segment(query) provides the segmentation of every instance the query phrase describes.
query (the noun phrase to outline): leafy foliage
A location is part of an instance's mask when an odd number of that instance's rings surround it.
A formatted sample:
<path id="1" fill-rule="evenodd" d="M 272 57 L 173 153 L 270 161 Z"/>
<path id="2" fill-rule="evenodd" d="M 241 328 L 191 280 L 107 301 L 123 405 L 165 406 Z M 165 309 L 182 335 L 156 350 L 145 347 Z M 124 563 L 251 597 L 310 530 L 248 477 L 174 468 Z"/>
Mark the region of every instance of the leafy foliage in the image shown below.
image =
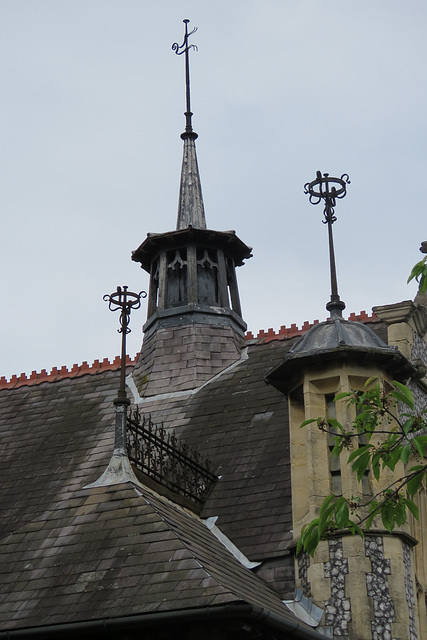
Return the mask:
<path id="1" fill-rule="evenodd" d="M 398 463 L 402 463 L 403 474 L 375 495 L 363 499 L 359 496 L 348 498 L 342 496 L 330 495 L 323 501 L 317 518 L 303 528 L 296 552 L 303 550 L 313 555 L 321 539 L 339 529 L 363 536 L 370 528 L 376 517 L 380 518 L 385 529 L 391 532 L 397 526 L 401 526 L 406 522 L 409 512 L 418 519 L 418 509 L 413 499 L 427 475 L 427 465 L 425 460 L 427 443 L 427 408 L 416 415 L 413 395 L 408 387 L 396 381 L 390 391 L 386 393 L 383 381 L 371 377 L 366 383 L 363 391 L 358 390 L 336 394 L 335 401 L 343 401 L 348 405 L 355 405 L 356 417 L 350 428 L 346 428 L 334 418 L 320 418 L 303 422 L 301 428 L 316 422 L 319 430 L 335 438 L 331 456 L 338 456 L 345 450 L 352 450 L 347 460 L 359 483 L 369 470 L 378 482 L 386 469 L 394 472 Z M 397 412 L 398 403 L 404 411 Z"/>
<path id="2" fill-rule="evenodd" d="M 419 262 L 414 266 L 408 279 L 408 283 L 415 278 L 419 284 L 419 291 L 421 294 L 427 291 L 427 256 L 425 256 L 423 260 Z"/>

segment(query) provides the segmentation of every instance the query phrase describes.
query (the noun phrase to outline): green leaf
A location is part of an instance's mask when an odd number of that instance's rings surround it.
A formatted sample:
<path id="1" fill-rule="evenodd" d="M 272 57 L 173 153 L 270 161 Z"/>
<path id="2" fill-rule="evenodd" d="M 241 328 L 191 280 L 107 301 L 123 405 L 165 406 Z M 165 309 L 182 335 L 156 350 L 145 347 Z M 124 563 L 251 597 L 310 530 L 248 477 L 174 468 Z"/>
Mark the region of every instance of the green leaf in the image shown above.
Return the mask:
<path id="1" fill-rule="evenodd" d="M 339 456 L 342 452 L 344 444 L 344 442 L 342 438 L 336 437 L 338 438 L 335 438 L 336 443 L 334 447 L 331 452 L 331 456 L 334 457 L 339 457 Z"/>
<path id="2" fill-rule="evenodd" d="M 411 453 L 411 444 L 408 444 L 404 446 L 401 451 L 400 458 L 405 465 L 408 461 Z"/>
<path id="3" fill-rule="evenodd" d="M 350 531 L 353 535 L 357 534 L 361 537 L 364 538 L 364 533 L 360 527 L 353 521 L 349 521 L 349 523 L 348 527 Z"/>
<path id="4" fill-rule="evenodd" d="M 348 459 L 348 464 L 356 458 L 362 455 L 367 451 L 372 448 L 371 445 L 363 445 L 351 453 Z"/>
<path id="5" fill-rule="evenodd" d="M 405 498 L 405 503 L 406 505 L 409 510 L 418 521 L 419 518 L 419 511 L 417 506 L 412 500 L 406 499 Z"/>
<path id="6" fill-rule="evenodd" d="M 421 486 L 424 478 L 425 476 L 425 472 L 419 471 L 415 476 L 408 481 L 407 485 L 407 489 L 408 493 L 411 498 L 414 496 Z"/>
<path id="7" fill-rule="evenodd" d="M 335 419 L 331 418 L 327 418 L 327 421 L 329 425 L 333 428 L 341 431 L 342 433 L 344 430 L 344 429 L 340 422 Z"/>
<path id="8" fill-rule="evenodd" d="M 422 278 L 426 278 L 427 274 L 427 264 L 426 266 L 427 255 L 423 260 L 419 262 L 415 265 L 414 266 L 409 277 L 408 278 L 407 283 L 409 283 L 412 279 L 416 278 L 418 280 L 421 274 Z M 420 286 L 420 290 L 421 292 L 421 288 Z"/>
<path id="9" fill-rule="evenodd" d="M 369 531 L 373 520 L 378 514 L 379 513 L 375 511 L 371 513 L 367 519 L 365 524 L 367 532 L 368 531 Z"/>
<path id="10" fill-rule="evenodd" d="M 375 377 L 371 377 L 365 382 L 364 387 L 366 388 L 372 384 L 374 382 L 378 380 L 378 378 L 376 375 Z"/>
<path id="11" fill-rule="evenodd" d="M 308 553 L 313 556 L 316 548 L 320 540 L 320 536 L 318 526 L 319 518 L 315 518 L 312 522 L 302 528 L 301 537 L 298 543 L 297 548 L 297 554 L 303 549 Z"/>
<path id="12" fill-rule="evenodd" d="M 388 456 L 384 459 L 384 466 L 386 466 L 392 470 L 393 472 L 395 468 L 395 467 L 401 456 L 401 448 L 400 446 L 396 446 L 395 448 L 390 451 Z"/>
<path id="13" fill-rule="evenodd" d="M 387 530 L 391 533 L 394 527 L 395 522 L 394 517 L 394 511 L 393 506 L 387 499 L 380 510 L 382 522 L 386 530 Z"/>
<path id="14" fill-rule="evenodd" d="M 337 504 L 335 510 L 335 520 L 337 525 L 340 529 L 344 529 L 348 525 L 349 519 L 349 510 L 347 501 L 345 498 L 341 498 Z"/>
<path id="15" fill-rule="evenodd" d="M 355 421 L 357 425 L 359 425 L 363 428 L 372 418 L 373 417 L 373 413 L 372 409 L 365 409 L 358 414 Z"/>
<path id="16" fill-rule="evenodd" d="M 308 419 L 310 420 L 305 420 L 300 426 L 300 428 L 302 428 L 314 422 L 317 422 L 317 419 Z"/>
<path id="17" fill-rule="evenodd" d="M 321 537 L 314 532 L 313 533 L 307 541 L 305 545 L 305 551 L 310 554 L 308 555 L 314 556 L 315 551 L 318 545 Z"/>
<path id="18" fill-rule="evenodd" d="M 340 392 L 342 393 L 338 393 L 334 398 L 334 402 L 335 402 L 344 398 L 351 397 L 353 394 L 350 392 Z"/>
<path id="19" fill-rule="evenodd" d="M 398 526 L 402 526 L 406 521 L 406 505 L 403 503 L 405 502 L 401 502 L 395 505 L 394 512 L 395 521 Z"/>
<path id="20" fill-rule="evenodd" d="M 326 511 L 327 511 L 329 506 L 332 501 L 336 500 L 336 496 L 333 494 L 331 494 L 323 500 L 322 504 L 319 511 L 319 520 L 323 515 Z"/>
<path id="21" fill-rule="evenodd" d="M 414 445 L 418 452 L 421 457 L 424 457 L 424 445 L 422 441 L 421 442 L 421 437 L 414 437 L 411 441 L 412 444 Z"/>
<path id="22" fill-rule="evenodd" d="M 379 481 L 380 475 L 380 455 L 375 453 L 372 457 L 371 466 L 373 474 L 376 480 Z"/>
<path id="23" fill-rule="evenodd" d="M 412 417 L 409 418 L 409 419 L 405 421 L 402 425 L 402 429 L 405 435 L 406 435 L 412 430 L 414 422 L 414 418 Z"/>
<path id="24" fill-rule="evenodd" d="M 399 401 L 407 405 L 410 409 L 414 410 L 415 406 L 414 399 L 413 395 L 409 388 L 402 384 L 396 381 L 393 381 L 393 386 L 397 387 L 398 391 L 395 390 L 390 393 L 391 396 L 395 398 Z"/>
<path id="25" fill-rule="evenodd" d="M 361 456 L 354 462 L 352 466 L 352 470 L 356 472 L 357 478 L 359 482 L 362 478 L 364 474 L 368 467 L 370 460 L 370 452 L 368 451 Z"/>

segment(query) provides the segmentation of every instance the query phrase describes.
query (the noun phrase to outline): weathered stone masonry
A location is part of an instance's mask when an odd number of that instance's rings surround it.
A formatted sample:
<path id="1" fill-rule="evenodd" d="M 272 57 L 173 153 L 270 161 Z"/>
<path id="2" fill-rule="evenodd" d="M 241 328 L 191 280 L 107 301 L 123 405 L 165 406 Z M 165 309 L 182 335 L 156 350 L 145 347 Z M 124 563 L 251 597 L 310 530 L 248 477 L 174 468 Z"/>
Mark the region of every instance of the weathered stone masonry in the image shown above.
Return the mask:
<path id="1" fill-rule="evenodd" d="M 366 556 L 370 558 L 372 567 L 372 572 L 367 574 L 367 587 L 368 597 L 373 598 L 373 607 L 372 636 L 373 640 L 392 640 L 391 623 L 395 621 L 395 615 L 394 604 L 389 590 L 388 577 L 391 573 L 391 565 L 389 559 L 385 559 L 384 554 L 383 540 L 381 536 L 365 536 L 365 550 Z"/>
<path id="2" fill-rule="evenodd" d="M 342 541 L 339 539 L 332 539 L 328 541 L 330 560 L 324 564 L 324 572 L 325 578 L 330 578 L 331 584 L 331 598 L 325 602 L 325 625 L 333 628 L 334 638 L 348 638 L 348 625 L 351 620 L 351 607 L 349 598 L 346 598 L 345 585 L 345 577 L 349 572 L 347 559 L 343 557 Z"/>

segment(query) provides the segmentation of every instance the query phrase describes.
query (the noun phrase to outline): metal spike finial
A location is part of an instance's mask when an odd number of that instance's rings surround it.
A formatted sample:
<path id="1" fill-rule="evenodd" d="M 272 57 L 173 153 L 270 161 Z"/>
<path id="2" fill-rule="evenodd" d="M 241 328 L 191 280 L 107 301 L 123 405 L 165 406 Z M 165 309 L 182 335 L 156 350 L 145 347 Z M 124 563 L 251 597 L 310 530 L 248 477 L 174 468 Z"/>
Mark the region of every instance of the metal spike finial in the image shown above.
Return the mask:
<path id="1" fill-rule="evenodd" d="M 343 174 L 341 178 L 331 177 L 327 172 L 322 175 L 321 171 L 317 171 L 315 180 L 304 185 L 304 193 L 308 194 L 310 203 L 317 204 L 324 200 L 324 218 L 323 223 L 328 225 L 329 247 L 331 286 L 331 298 L 326 307 L 331 314 L 331 318 L 338 317 L 342 317 L 342 311 L 345 307 L 345 303 L 341 301 L 338 292 L 338 291 L 332 229 L 332 224 L 336 221 L 335 212 L 336 200 L 344 198 L 347 192 L 346 185 L 351 183 L 348 174 Z"/>
<path id="2" fill-rule="evenodd" d="M 120 327 L 117 331 L 122 334 L 121 355 L 121 368 L 120 385 L 117 398 L 114 404 L 129 404 L 126 393 L 125 381 L 126 359 L 126 335 L 132 331 L 129 326 L 130 322 L 130 316 L 132 309 L 138 309 L 141 305 L 141 299 L 147 297 L 145 290 L 138 293 L 129 292 L 127 286 L 122 287 L 118 286 L 116 291 L 111 294 L 107 294 L 103 296 L 103 300 L 109 302 L 109 310 L 114 311 L 121 310 L 119 319 Z"/>
<path id="3" fill-rule="evenodd" d="M 180 136 L 184 139 L 188 137 L 195 139 L 199 136 L 192 130 L 192 115 L 190 101 L 190 84 L 189 61 L 189 50 L 193 49 L 193 50 L 198 51 L 198 47 L 193 44 L 188 45 L 188 38 L 197 31 L 197 27 L 193 27 L 192 31 L 188 32 L 188 26 L 189 20 L 184 18 L 185 30 L 184 40 L 181 46 L 177 43 L 172 43 L 172 50 L 178 55 L 186 54 L 185 55 L 186 85 L 186 110 L 185 114 L 186 118 L 186 127 L 185 132 Z"/>

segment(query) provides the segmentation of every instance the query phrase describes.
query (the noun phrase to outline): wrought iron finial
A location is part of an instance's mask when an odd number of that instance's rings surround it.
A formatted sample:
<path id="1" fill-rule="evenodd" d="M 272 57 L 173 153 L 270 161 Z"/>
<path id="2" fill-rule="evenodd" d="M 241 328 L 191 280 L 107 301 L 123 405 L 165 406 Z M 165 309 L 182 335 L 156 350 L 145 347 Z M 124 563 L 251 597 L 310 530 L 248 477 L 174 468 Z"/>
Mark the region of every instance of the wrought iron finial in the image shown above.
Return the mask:
<path id="1" fill-rule="evenodd" d="M 332 177 L 327 173 L 322 174 L 320 171 L 317 171 L 315 180 L 304 185 L 304 193 L 308 194 L 310 203 L 317 204 L 324 200 L 324 218 L 323 223 L 328 225 L 330 266 L 331 282 L 331 297 L 330 301 L 326 306 L 327 310 L 331 312 L 331 318 L 336 317 L 342 317 L 342 311 L 345 307 L 345 303 L 341 301 L 338 292 L 334 250 L 332 228 L 332 224 L 336 221 L 335 212 L 336 200 L 344 198 L 347 192 L 346 185 L 351 183 L 348 174 L 343 174 L 340 178 Z"/>
<path id="2" fill-rule="evenodd" d="M 129 326 L 130 320 L 130 315 L 133 308 L 135 310 L 141 307 L 141 299 L 147 297 L 145 290 L 138 293 L 129 292 L 127 285 L 122 288 L 118 286 L 116 291 L 111 294 L 107 294 L 103 296 L 103 300 L 108 302 L 110 311 L 116 311 L 120 310 L 120 318 L 119 316 L 120 327 L 117 332 L 122 333 L 121 358 L 121 370 L 120 385 L 117 398 L 115 404 L 129 404 L 126 394 L 125 381 L 126 357 L 126 336 L 131 330 Z"/>
<path id="3" fill-rule="evenodd" d="M 197 27 L 193 27 L 192 31 L 188 32 L 188 26 L 189 20 L 184 18 L 185 30 L 184 40 L 181 46 L 177 43 L 172 43 L 172 50 L 178 55 L 186 54 L 185 55 L 186 85 L 186 110 L 185 114 L 186 118 L 186 127 L 185 132 L 180 136 L 184 139 L 190 137 L 194 139 L 198 137 L 192 128 L 192 115 L 190 101 L 190 84 L 189 61 L 189 51 L 192 49 L 198 52 L 198 47 L 193 44 L 188 44 L 188 38 L 197 31 Z"/>

